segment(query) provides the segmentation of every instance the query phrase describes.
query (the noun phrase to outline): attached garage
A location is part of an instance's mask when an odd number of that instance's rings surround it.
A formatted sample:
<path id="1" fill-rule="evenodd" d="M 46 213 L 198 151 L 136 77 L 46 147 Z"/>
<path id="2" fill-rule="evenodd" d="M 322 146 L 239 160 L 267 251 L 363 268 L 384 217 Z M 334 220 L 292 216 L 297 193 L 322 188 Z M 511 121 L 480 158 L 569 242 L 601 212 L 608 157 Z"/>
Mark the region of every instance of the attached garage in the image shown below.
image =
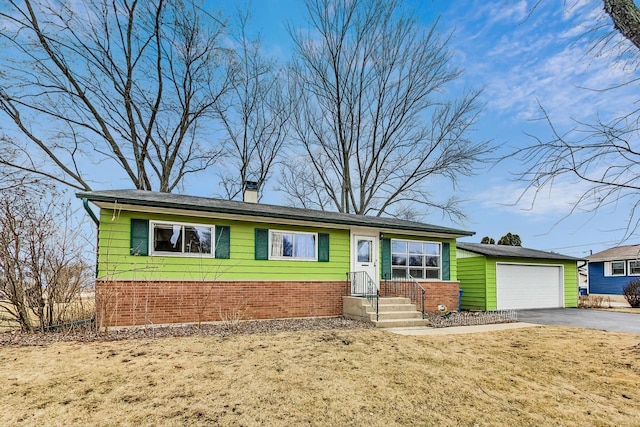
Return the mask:
<path id="1" fill-rule="evenodd" d="M 564 286 L 563 273 L 563 266 L 535 264 L 514 264 L 496 263 L 496 291 L 497 309 L 555 308 L 562 307 L 564 302 L 563 293 Z"/>
<path id="2" fill-rule="evenodd" d="M 578 298 L 578 281 L 577 264 L 579 259 L 559 254 L 520 247 L 457 242 L 457 260 L 458 278 L 462 292 L 461 308 L 471 310 L 522 309 L 569 307 L 576 307 Z"/>

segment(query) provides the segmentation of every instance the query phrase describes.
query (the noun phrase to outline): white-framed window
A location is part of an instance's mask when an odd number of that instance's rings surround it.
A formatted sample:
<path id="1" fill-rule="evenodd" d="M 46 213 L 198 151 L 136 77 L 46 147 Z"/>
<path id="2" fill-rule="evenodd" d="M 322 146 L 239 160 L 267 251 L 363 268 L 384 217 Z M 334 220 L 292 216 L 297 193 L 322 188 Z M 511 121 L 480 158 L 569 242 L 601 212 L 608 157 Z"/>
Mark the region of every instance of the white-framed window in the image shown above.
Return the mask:
<path id="1" fill-rule="evenodd" d="M 151 229 L 151 254 L 164 255 L 203 256 L 214 256 L 213 236 L 215 236 L 215 226 L 210 225 L 156 221 L 151 221 L 150 225 Z"/>
<path id="2" fill-rule="evenodd" d="M 631 276 L 636 276 L 640 275 L 640 261 L 636 260 L 634 261 L 628 261 L 628 275 Z"/>
<path id="3" fill-rule="evenodd" d="M 611 261 L 609 262 L 605 262 L 604 267 L 604 276 L 626 276 L 626 261 Z M 638 273 L 640 276 L 640 271 Z"/>
<path id="4" fill-rule="evenodd" d="M 308 261 L 317 261 L 317 233 L 297 232 L 273 230 L 269 230 L 269 259 L 303 260 Z"/>
<path id="5" fill-rule="evenodd" d="M 441 244 L 436 242 L 404 240 L 391 239 L 391 252 L 392 276 L 397 277 L 406 278 L 410 276 L 416 279 L 441 279 Z"/>

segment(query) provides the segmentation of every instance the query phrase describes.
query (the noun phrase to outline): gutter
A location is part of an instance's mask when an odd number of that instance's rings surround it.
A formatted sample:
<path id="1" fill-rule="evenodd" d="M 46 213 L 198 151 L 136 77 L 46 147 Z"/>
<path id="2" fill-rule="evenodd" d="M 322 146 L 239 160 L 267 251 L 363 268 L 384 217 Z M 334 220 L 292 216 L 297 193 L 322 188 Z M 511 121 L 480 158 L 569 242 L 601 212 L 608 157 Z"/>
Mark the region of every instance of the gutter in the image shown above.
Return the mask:
<path id="1" fill-rule="evenodd" d="M 98 219 L 95 214 L 89 206 L 88 203 L 89 202 L 88 198 L 84 197 L 82 199 L 84 208 L 88 213 L 95 224 L 99 227 L 100 223 Z"/>
<path id="2" fill-rule="evenodd" d="M 475 235 L 475 232 L 453 229 L 446 227 L 438 227 L 434 230 L 430 227 L 420 227 L 390 224 L 367 224 L 368 217 L 363 216 L 357 219 L 333 218 L 319 218 L 312 216 L 312 210 L 305 215 L 301 215 L 279 212 L 273 212 L 268 209 L 263 209 L 257 213 L 256 211 L 260 209 L 260 205 L 252 206 L 251 210 L 239 208 L 231 205 L 223 206 L 192 205 L 178 202 L 151 200 L 146 199 L 142 200 L 129 197 L 118 197 L 109 195 L 93 194 L 86 192 L 77 193 L 77 197 L 84 199 L 88 196 L 93 202 L 114 203 L 126 204 L 154 208 L 174 209 L 185 211 L 207 212 L 220 214 L 237 215 L 245 217 L 258 217 L 309 222 L 315 224 L 320 222 L 342 226 L 373 227 L 390 230 L 403 231 L 414 231 L 435 234 L 448 238 L 469 237 Z M 262 205 L 271 207 L 271 205 Z"/>

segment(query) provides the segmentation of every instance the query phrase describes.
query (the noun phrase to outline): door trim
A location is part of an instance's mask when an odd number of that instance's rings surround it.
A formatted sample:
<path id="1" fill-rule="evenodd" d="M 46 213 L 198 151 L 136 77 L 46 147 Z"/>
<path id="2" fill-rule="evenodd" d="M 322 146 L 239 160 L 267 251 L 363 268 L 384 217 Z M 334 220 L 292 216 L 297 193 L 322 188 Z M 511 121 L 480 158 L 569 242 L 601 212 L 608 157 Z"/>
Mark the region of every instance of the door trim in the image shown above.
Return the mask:
<path id="1" fill-rule="evenodd" d="M 356 243 L 358 238 L 364 238 L 371 239 L 373 243 L 372 253 L 374 266 L 374 274 L 371 278 L 379 289 L 380 269 L 380 245 L 379 236 L 377 232 L 361 230 L 351 230 L 350 249 L 350 269 L 354 272 L 360 270 L 356 270 L 357 252 Z"/>

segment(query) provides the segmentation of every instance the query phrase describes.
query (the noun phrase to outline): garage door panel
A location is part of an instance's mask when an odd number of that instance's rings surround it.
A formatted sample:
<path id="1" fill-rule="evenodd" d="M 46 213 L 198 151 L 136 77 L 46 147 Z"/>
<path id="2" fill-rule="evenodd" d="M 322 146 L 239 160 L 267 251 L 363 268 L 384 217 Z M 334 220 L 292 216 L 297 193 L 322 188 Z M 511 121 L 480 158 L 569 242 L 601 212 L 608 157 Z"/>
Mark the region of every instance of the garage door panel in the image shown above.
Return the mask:
<path id="1" fill-rule="evenodd" d="M 555 308 L 563 306 L 562 290 L 563 286 L 562 268 L 560 266 L 544 265 L 504 264 L 496 264 L 497 309 Z"/>

